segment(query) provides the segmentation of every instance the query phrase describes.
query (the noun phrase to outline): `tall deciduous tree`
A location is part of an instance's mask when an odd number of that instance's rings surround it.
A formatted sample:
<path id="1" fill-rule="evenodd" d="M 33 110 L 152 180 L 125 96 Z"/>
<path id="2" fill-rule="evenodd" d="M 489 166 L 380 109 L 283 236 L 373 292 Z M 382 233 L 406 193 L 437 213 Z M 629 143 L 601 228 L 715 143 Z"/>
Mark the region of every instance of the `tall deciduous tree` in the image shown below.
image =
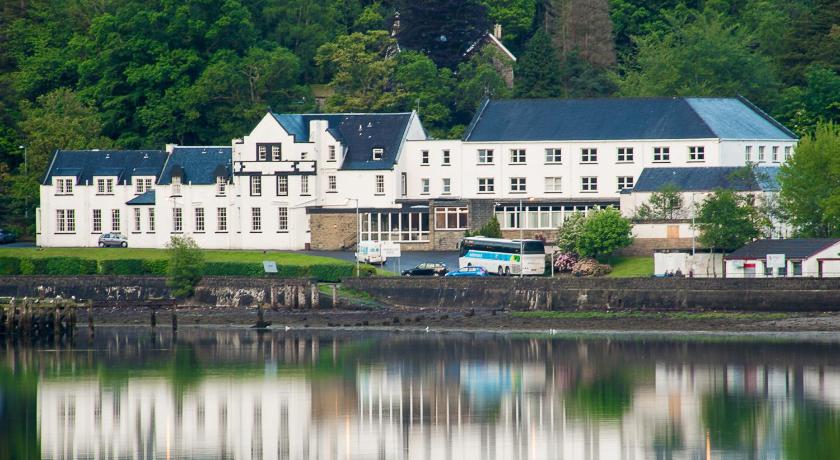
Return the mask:
<path id="1" fill-rule="evenodd" d="M 636 219 L 643 220 L 671 220 L 684 217 L 684 203 L 678 186 L 674 184 L 666 184 L 656 192 L 652 193 L 647 203 L 642 204 L 636 211 Z"/>
<path id="2" fill-rule="evenodd" d="M 740 195 L 731 190 L 723 189 L 718 189 L 702 203 L 696 216 L 696 225 L 700 233 L 697 241 L 711 249 L 735 250 L 750 241 L 760 237 L 769 225 L 769 219 L 760 212 L 753 201 L 753 197 Z"/>
<path id="3" fill-rule="evenodd" d="M 786 215 L 794 227 L 797 234 L 807 237 L 830 237 L 840 235 L 840 125 L 830 124 L 823 124 L 817 127 L 814 135 L 802 138 L 796 150 L 796 154 L 780 169 L 779 180 L 781 185 L 780 200 Z"/>
<path id="4" fill-rule="evenodd" d="M 439 66 L 454 69 L 461 61 L 468 48 L 487 33 L 490 27 L 485 6 L 478 0 L 401 0 L 398 5 L 400 14 L 400 29 L 398 37 L 401 46 L 408 49 L 418 50 L 428 55 Z"/>
<path id="5" fill-rule="evenodd" d="M 516 68 L 515 92 L 518 97 L 535 98 L 557 97 L 563 94 L 560 65 L 550 39 L 543 29 L 539 29 L 526 43 L 524 52 L 517 61 Z"/>
<path id="6" fill-rule="evenodd" d="M 516 52 L 522 44 L 531 33 L 533 21 L 535 16 L 537 0 L 481 0 L 488 10 L 488 17 L 492 23 L 500 24 L 502 27 L 502 41 Z"/>

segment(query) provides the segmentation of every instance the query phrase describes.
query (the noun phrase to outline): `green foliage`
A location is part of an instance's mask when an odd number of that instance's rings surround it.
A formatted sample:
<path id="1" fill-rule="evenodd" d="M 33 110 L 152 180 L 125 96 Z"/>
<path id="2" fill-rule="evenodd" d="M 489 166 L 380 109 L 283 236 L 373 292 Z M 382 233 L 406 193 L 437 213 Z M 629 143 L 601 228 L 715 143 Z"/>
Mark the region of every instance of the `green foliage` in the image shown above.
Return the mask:
<path id="1" fill-rule="evenodd" d="M 143 272 L 150 275 L 157 276 L 165 276 L 168 272 L 168 260 L 162 259 L 143 259 Z"/>
<path id="2" fill-rule="evenodd" d="M 561 77 L 561 67 L 549 37 L 543 29 L 538 29 L 526 44 L 524 52 L 517 61 L 516 68 L 516 97 L 535 98 L 559 97 L 563 92 Z"/>
<path id="3" fill-rule="evenodd" d="M 680 189 L 677 185 L 669 183 L 661 187 L 659 191 L 652 193 L 648 201 L 637 208 L 635 219 L 642 220 L 672 220 L 684 217 L 684 205 Z"/>
<path id="4" fill-rule="evenodd" d="M 734 450 L 746 449 L 753 450 L 756 442 L 754 433 L 759 429 L 759 416 L 762 410 L 763 403 L 755 397 L 744 395 L 734 395 L 722 393 L 716 393 L 704 397 L 702 401 L 702 410 L 701 414 L 704 426 L 709 432 L 711 443 L 721 449 Z"/>
<path id="5" fill-rule="evenodd" d="M 401 15 L 401 26 L 398 38 L 402 46 L 408 49 L 420 51 L 428 55 L 438 66 L 453 69 L 460 63 L 463 55 L 471 45 L 488 32 L 490 27 L 485 6 L 478 0 L 425 0 L 421 2 L 410 0 L 401 0 L 398 4 L 398 9 Z"/>
<path id="6" fill-rule="evenodd" d="M 502 238 L 500 223 L 494 214 L 480 229 L 474 232 L 465 231 L 465 236 L 482 236 L 490 238 Z"/>
<path id="7" fill-rule="evenodd" d="M 586 215 L 582 213 L 573 213 L 566 216 L 566 220 L 562 222 L 558 229 L 556 245 L 559 251 L 563 253 L 567 253 L 578 254 L 578 243 L 581 237 L 583 230 L 583 225 L 586 219 Z"/>
<path id="8" fill-rule="evenodd" d="M 520 46 L 531 33 L 533 22 L 537 7 L 537 0 L 481 0 L 482 4 L 487 8 L 487 13 L 491 23 L 502 25 L 502 41 L 516 53 Z"/>
<path id="9" fill-rule="evenodd" d="M 467 61 L 458 65 L 458 81 L 455 86 L 454 94 L 459 94 L 455 102 L 455 108 L 460 116 L 455 119 L 465 123 L 469 123 L 469 117 L 479 106 L 482 100 L 489 97 L 498 99 L 507 97 L 511 94 L 504 80 L 494 66 L 494 60 L 499 59 L 497 50 L 487 47 Z"/>
<path id="10" fill-rule="evenodd" d="M 344 278 L 352 277 L 354 273 L 354 266 L 350 265 L 345 265 L 334 264 L 330 265 L 314 265 L 309 268 L 309 275 L 321 282 L 339 282 Z M 365 271 L 359 270 L 363 273 Z"/>
<path id="11" fill-rule="evenodd" d="M 830 237 L 840 235 L 840 125 L 824 124 L 818 127 L 813 136 L 803 137 L 797 147 L 796 154 L 782 167 L 778 177 L 781 186 L 780 203 L 786 215 L 798 234 L 804 237 Z"/>
<path id="12" fill-rule="evenodd" d="M 817 64 L 809 67 L 805 74 L 805 83 L 801 86 L 795 86 L 785 89 L 782 94 L 781 119 L 786 122 L 789 128 L 801 134 L 813 133 L 821 122 L 827 122 L 840 123 L 840 75 L 837 71 L 826 66 Z"/>
<path id="13" fill-rule="evenodd" d="M 616 250 L 630 245 L 632 241 L 632 225 L 629 219 L 622 217 L 620 211 L 610 206 L 610 207 L 592 212 L 584 219 L 577 245 L 577 254 L 586 257 L 600 257 L 611 254 Z"/>
<path id="14" fill-rule="evenodd" d="M 17 275 L 21 274 L 21 262 L 20 258 L 14 257 L 0 257 L 0 276 L 13 275 Z"/>
<path id="15" fill-rule="evenodd" d="M 597 420 L 619 420 L 631 405 L 633 397 L 632 382 L 624 372 L 615 372 L 610 375 L 600 377 L 591 382 L 579 384 L 569 395 L 568 403 L 572 411 L 585 417 Z"/>
<path id="16" fill-rule="evenodd" d="M 46 273 L 42 274 L 53 275 L 89 275 L 97 273 L 97 264 L 95 260 L 85 259 L 74 257 L 55 257 L 46 259 Z"/>
<path id="17" fill-rule="evenodd" d="M 146 274 L 145 261 L 141 259 L 117 259 L 115 260 L 104 260 L 100 262 L 100 273 L 104 275 L 139 275 Z"/>
<path id="18" fill-rule="evenodd" d="M 700 234 L 697 240 L 703 245 L 712 249 L 720 249 L 731 251 L 741 247 L 748 242 L 762 236 L 763 231 L 769 224 L 769 219 L 761 213 L 756 205 L 752 196 L 739 195 L 732 190 L 718 189 L 700 205 L 695 218 L 696 226 Z"/>
<path id="19" fill-rule="evenodd" d="M 181 299 L 191 297 L 194 293 L 195 286 L 200 282 L 204 272 L 204 255 L 192 238 L 173 235 L 167 245 L 167 250 L 169 257 L 167 284 L 175 298 Z"/>
<path id="20" fill-rule="evenodd" d="M 801 399 L 795 406 L 793 414 L 784 430 L 783 439 L 783 450 L 785 458 L 808 460 L 815 460 L 833 457 L 840 449 L 840 416 L 834 408 L 806 399 Z"/>

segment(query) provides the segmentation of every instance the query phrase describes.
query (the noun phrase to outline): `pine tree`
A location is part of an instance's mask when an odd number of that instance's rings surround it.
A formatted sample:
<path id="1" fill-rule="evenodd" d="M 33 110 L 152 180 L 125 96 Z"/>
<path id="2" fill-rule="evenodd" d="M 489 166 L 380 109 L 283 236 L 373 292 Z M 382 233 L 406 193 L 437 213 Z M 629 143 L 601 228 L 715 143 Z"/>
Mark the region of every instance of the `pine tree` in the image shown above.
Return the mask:
<path id="1" fill-rule="evenodd" d="M 455 68 L 462 59 L 469 47 L 486 34 L 489 29 L 486 7 L 477 0 L 404 0 L 399 3 L 400 27 L 398 38 L 400 46 L 425 53 L 440 67 Z"/>
<path id="2" fill-rule="evenodd" d="M 524 52 L 517 62 L 516 73 L 516 93 L 517 97 L 532 98 L 557 97 L 562 95 L 561 67 L 548 35 L 543 29 L 538 29 L 526 44 Z"/>
<path id="3" fill-rule="evenodd" d="M 613 66 L 616 62 L 616 58 L 613 34 L 613 25 L 609 13 L 609 0 L 545 0 L 543 21 L 555 47 L 563 58 L 574 50 L 578 50 L 582 58 L 596 68 L 603 68 Z"/>

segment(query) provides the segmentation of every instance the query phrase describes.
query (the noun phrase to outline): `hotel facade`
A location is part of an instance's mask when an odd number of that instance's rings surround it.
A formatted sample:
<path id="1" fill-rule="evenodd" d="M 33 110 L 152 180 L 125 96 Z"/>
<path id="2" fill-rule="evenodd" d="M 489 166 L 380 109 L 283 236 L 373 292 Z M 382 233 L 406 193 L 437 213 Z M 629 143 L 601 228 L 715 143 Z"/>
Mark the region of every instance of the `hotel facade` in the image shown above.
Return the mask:
<path id="1" fill-rule="evenodd" d="M 568 214 L 630 202 L 627 198 L 644 171 L 659 168 L 689 168 L 698 172 L 746 165 L 778 166 L 793 154 L 797 136 L 743 98 L 614 98 L 570 100 L 488 100 L 482 104 L 462 139 L 442 140 L 428 138 L 417 112 L 353 114 L 266 114 L 249 134 L 225 146 L 167 146 L 162 150 L 120 151 L 57 151 L 42 184 L 36 226 L 39 246 L 95 247 L 103 233 L 121 232 L 131 247 L 163 247 L 173 235 L 190 235 L 201 247 L 221 249 L 344 249 L 353 247 L 358 239 L 401 242 L 405 250 L 453 249 L 466 230 L 479 228 L 496 214 L 506 237 L 552 237 Z"/>

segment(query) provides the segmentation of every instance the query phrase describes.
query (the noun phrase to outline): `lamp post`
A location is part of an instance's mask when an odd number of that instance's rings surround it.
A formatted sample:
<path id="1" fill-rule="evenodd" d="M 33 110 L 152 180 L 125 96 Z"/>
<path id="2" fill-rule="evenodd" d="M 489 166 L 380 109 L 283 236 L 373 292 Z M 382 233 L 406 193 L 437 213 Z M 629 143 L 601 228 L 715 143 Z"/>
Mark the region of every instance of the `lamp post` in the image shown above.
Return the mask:
<path id="1" fill-rule="evenodd" d="M 20 144 L 19 149 L 23 149 L 24 153 L 24 175 L 28 177 L 28 171 L 27 150 L 27 146 L 25 145 L 21 145 Z M 28 195 L 25 194 L 25 217 L 28 221 Z"/>

